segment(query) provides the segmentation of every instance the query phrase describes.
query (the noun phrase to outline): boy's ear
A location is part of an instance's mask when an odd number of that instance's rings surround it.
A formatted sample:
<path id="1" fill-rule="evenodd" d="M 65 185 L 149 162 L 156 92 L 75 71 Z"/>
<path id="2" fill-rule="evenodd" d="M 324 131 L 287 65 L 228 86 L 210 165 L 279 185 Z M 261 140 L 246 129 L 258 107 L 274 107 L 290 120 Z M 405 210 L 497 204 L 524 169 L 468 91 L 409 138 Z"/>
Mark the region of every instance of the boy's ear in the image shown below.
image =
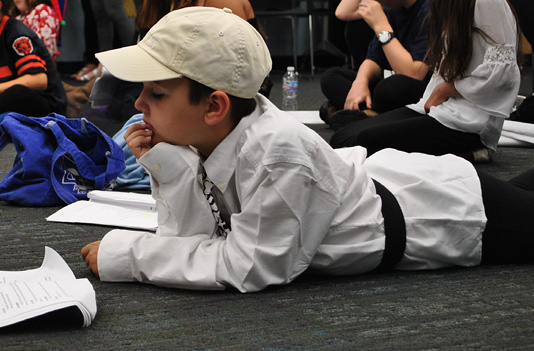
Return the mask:
<path id="1" fill-rule="evenodd" d="M 207 125 L 214 125 L 220 122 L 229 114 L 230 108 L 230 100 L 228 96 L 224 91 L 217 90 L 209 95 L 208 101 L 209 105 L 204 118 Z"/>

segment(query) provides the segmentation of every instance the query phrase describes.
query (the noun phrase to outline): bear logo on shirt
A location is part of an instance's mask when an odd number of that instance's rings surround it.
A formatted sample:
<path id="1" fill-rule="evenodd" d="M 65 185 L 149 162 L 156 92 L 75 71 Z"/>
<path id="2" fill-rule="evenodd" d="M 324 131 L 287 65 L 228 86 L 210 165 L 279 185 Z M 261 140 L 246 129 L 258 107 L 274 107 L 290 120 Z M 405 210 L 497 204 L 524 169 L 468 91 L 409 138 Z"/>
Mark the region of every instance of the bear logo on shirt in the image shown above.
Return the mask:
<path id="1" fill-rule="evenodd" d="M 23 56 L 30 54 L 33 50 L 33 46 L 31 41 L 30 38 L 26 37 L 27 36 L 23 36 L 18 38 L 13 42 L 13 48 L 18 55 Z"/>

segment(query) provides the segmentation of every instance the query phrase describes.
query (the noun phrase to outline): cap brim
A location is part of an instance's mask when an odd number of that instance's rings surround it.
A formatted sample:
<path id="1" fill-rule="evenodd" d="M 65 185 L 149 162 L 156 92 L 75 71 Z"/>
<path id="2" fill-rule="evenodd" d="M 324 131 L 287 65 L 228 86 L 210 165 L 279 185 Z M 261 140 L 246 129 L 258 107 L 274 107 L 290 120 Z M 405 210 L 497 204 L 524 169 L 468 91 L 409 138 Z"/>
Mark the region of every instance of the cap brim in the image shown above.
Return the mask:
<path id="1" fill-rule="evenodd" d="M 122 80 L 134 82 L 156 81 L 183 77 L 180 73 L 174 71 L 162 64 L 137 45 L 133 45 L 103 52 L 95 54 L 96 57 L 109 72 L 114 76 Z"/>

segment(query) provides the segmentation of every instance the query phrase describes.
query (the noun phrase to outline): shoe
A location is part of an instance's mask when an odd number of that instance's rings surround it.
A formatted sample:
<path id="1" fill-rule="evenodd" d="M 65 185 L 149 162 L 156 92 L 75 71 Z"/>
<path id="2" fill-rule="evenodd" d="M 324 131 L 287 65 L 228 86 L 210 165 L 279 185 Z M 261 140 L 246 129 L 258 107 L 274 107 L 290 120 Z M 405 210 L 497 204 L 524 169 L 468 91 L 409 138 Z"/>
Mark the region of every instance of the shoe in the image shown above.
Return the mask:
<path id="1" fill-rule="evenodd" d="M 336 111 L 335 107 L 328 101 L 326 101 L 320 106 L 319 111 L 319 115 L 322 121 L 323 120 L 328 125 L 332 116 Z"/>
<path id="2" fill-rule="evenodd" d="M 364 113 L 369 117 L 374 117 L 378 115 L 379 113 L 373 110 L 367 109 L 362 111 L 364 112 L 362 113 Z"/>
<path id="3" fill-rule="evenodd" d="M 80 77 L 80 81 L 87 82 L 91 80 L 96 77 L 99 77 L 101 74 L 102 73 L 100 69 L 98 68 L 96 68 L 84 74 Z"/>
<path id="4" fill-rule="evenodd" d="M 80 81 L 82 80 L 82 76 L 97 68 L 97 65 L 89 63 L 83 67 L 77 72 L 71 75 L 70 77 Z"/>
<path id="5" fill-rule="evenodd" d="M 481 148 L 483 149 L 476 150 L 472 152 L 473 162 L 474 163 L 484 164 L 488 164 L 492 163 L 493 159 L 494 152 L 492 149 L 486 148 Z"/>
<path id="6" fill-rule="evenodd" d="M 71 77 L 81 82 L 86 82 L 90 81 L 96 77 L 99 77 L 102 73 L 102 65 L 100 64 L 96 65 L 92 64 L 88 64 L 79 71 L 76 73 L 71 75 Z"/>
<path id="7" fill-rule="evenodd" d="M 336 131 L 347 125 L 361 121 L 370 118 L 365 112 L 357 110 L 342 110 L 334 113 L 330 119 L 330 123 L 329 124 L 332 129 Z"/>

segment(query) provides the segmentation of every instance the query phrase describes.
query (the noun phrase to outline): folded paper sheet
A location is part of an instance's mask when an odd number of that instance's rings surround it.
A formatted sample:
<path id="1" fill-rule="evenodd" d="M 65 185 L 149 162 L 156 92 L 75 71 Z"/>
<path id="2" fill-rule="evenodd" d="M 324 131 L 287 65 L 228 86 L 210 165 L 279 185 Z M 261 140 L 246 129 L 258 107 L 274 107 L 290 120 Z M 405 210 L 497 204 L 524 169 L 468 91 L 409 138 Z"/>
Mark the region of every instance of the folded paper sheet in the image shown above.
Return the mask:
<path id="1" fill-rule="evenodd" d="M 77 307 L 83 316 L 83 326 L 89 326 L 95 317 L 97 310 L 95 292 L 90 282 L 86 279 L 76 279 L 70 268 L 57 252 L 46 246 L 44 259 L 40 268 L 23 271 L 0 271 L 0 328 L 49 313 L 73 306 Z"/>

